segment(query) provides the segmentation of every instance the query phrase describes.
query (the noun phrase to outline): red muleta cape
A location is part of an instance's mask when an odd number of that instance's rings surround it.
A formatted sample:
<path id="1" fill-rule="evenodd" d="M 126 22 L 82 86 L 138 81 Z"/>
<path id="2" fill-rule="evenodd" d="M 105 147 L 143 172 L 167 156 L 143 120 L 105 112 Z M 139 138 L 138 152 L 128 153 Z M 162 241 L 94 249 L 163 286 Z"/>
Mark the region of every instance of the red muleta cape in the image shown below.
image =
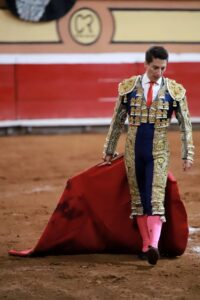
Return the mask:
<path id="1" fill-rule="evenodd" d="M 135 219 L 131 220 L 129 217 L 131 213 L 129 189 L 126 174 L 123 157 L 121 157 L 112 161 L 112 165 L 99 164 L 69 179 L 59 202 L 39 240 L 34 248 L 22 251 L 10 250 L 9 255 L 26 256 L 35 256 L 67 254 L 96 253 L 126 253 L 137 254 L 141 249 L 142 243 Z M 172 174 L 169 173 L 167 182 L 165 199 L 166 217 L 166 221 L 163 225 L 159 246 L 161 253 L 168 256 L 177 256 L 182 255 L 186 248 L 188 237 L 188 226 L 186 210 L 180 198 L 177 183 Z"/>

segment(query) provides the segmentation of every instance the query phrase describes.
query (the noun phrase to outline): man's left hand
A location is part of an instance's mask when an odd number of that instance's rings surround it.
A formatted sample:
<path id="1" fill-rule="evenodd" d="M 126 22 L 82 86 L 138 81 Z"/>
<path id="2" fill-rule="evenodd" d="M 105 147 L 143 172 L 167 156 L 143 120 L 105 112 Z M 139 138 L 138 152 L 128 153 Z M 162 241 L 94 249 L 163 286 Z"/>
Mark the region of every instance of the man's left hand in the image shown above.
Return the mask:
<path id="1" fill-rule="evenodd" d="M 193 161 L 189 160 L 184 160 L 183 163 L 183 170 L 185 171 L 189 170 L 192 166 L 193 165 Z"/>

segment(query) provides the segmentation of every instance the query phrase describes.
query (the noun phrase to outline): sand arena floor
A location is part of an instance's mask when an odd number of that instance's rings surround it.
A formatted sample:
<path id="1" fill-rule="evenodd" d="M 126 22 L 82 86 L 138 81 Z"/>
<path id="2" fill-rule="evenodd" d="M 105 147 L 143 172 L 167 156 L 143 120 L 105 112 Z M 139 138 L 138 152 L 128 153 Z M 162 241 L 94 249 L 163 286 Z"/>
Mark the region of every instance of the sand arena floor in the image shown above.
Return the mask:
<path id="1" fill-rule="evenodd" d="M 186 173 L 182 171 L 182 163 L 180 157 L 180 139 L 179 132 L 173 131 L 169 132 L 169 137 L 171 148 L 171 162 L 170 169 L 177 179 L 182 199 L 187 209 L 190 228 L 190 236 L 187 249 L 184 255 L 175 259 L 161 259 L 155 268 L 143 261 L 139 261 L 135 255 L 120 255 L 100 254 L 68 256 L 52 256 L 40 258 L 25 258 L 11 257 L 7 255 L 7 249 L 25 249 L 33 247 L 41 234 L 60 197 L 68 178 L 85 169 L 101 161 L 102 146 L 105 138 L 105 133 L 93 134 L 78 134 L 2 137 L 0 139 L 0 299 L 18 300 L 29 299 L 46 299 L 50 300 L 65 299 L 69 300 L 76 299 L 99 300 L 122 299 L 200 299 L 200 197 L 199 193 L 200 187 L 200 131 L 194 130 L 194 137 L 196 152 L 196 160 L 193 169 Z M 119 141 L 118 151 L 123 152 L 124 134 Z"/>

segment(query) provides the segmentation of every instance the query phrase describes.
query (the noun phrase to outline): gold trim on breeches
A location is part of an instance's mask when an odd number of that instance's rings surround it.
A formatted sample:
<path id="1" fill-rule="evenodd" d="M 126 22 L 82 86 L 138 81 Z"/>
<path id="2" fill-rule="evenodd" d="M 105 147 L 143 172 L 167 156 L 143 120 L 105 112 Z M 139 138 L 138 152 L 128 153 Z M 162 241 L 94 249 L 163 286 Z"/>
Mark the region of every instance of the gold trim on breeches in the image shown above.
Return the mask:
<path id="1" fill-rule="evenodd" d="M 165 190 L 167 181 L 167 177 L 169 161 L 169 147 L 167 137 L 167 131 L 164 127 L 164 129 L 154 129 L 153 149 L 154 169 L 153 173 L 152 192 L 152 198 L 151 202 L 152 208 L 152 214 L 155 215 L 164 215 L 165 213 L 164 205 L 165 195 Z"/>

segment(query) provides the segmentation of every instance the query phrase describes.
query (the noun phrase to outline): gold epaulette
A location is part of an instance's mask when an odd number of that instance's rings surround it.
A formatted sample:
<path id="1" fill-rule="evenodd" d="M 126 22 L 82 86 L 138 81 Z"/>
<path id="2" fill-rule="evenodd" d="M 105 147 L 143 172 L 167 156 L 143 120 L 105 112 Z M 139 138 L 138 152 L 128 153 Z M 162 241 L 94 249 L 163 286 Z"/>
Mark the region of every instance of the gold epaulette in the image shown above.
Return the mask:
<path id="1" fill-rule="evenodd" d="M 186 91 L 184 87 L 180 84 L 178 83 L 174 80 L 172 80 L 168 78 L 166 78 L 167 86 L 168 90 L 170 95 L 174 100 L 179 101 L 183 99 L 185 95 Z"/>
<path id="2" fill-rule="evenodd" d="M 133 76 L 133 77 L 123 80 L 120 84 L 119 82 L 118 91 L 120 96 L 122 96 L 126 94 L 131 92 L 134 88 L 139 77 L 140 76 Z"/>

